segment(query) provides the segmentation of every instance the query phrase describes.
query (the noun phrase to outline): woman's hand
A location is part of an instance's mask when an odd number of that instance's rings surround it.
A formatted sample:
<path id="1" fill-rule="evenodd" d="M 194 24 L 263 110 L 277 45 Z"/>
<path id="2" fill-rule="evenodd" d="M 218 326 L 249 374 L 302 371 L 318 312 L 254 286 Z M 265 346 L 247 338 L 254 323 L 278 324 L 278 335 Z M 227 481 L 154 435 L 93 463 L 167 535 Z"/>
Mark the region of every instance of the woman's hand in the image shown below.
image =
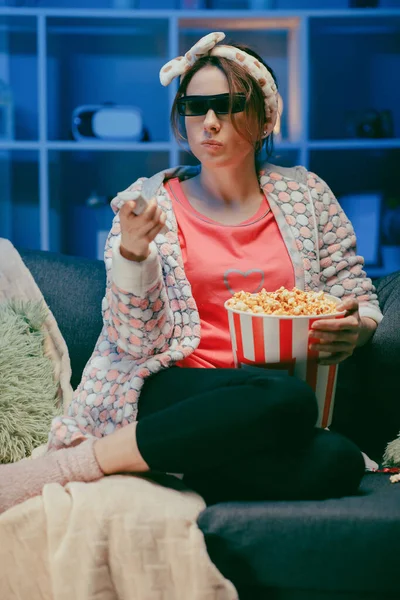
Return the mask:
<path id="1" fill-rule="evenodd" d="M 317 320 L 312 326 L 312 330 L 309 335 L 310 349 L 312 350 L 330 353 L 330 356 L 320 358 L 318 362 L 322 365 L 330 365 L 340 363 L 352 355 L 358 343 L 362 325 L 361 319 L 359 313 L 359 305 L 357 300 L 352 298 L 342 299 L 342 302 L 336 307 L 338 311 L 346 310 L 345 317 L 338 319 Z"/>
<path id="2" fill-rule="evenodd" d="M 132 212 L 135 206 L 135 201 L 128 201 L 120 209 L 121 242 L 120 251 L 123 257 L 135 261 L 140 262 L 146 259 L 150 253 L 149 245 L 161 230 L 165 224 L 166 220 L 166 215 L 157 204 L 156 200 L 152 198 L 147 207 L 141 215 L 136 215 Z"/>

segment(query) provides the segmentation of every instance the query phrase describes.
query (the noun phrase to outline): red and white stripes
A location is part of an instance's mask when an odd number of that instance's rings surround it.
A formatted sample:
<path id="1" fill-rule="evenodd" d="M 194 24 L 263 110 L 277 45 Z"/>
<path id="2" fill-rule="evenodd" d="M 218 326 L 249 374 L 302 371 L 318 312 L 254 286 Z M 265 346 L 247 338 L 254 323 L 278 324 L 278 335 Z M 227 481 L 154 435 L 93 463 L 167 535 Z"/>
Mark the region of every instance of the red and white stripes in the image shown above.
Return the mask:
<path id="1" fill-rule="evenodd" d="M 325 428 L 331 423 L 333 411 L 336 383 L 337 365 L 324 366 L 318 364 L 317 359 L 321 353 L 309 350 L 309 332 L 313 323 L 317 320 L 323 318 L 341 318 L 341 316 L 330 317 L 325 315 L 316 318 L 283 316 L 258 315 L 235 312 L 227 308 L 235 366 L 239 368 L 241 364 L 257 365 L 264 368 L 279 369 L 307 382 L 316 394 L 319 408 L 319 417 L 317 426 Z"/>

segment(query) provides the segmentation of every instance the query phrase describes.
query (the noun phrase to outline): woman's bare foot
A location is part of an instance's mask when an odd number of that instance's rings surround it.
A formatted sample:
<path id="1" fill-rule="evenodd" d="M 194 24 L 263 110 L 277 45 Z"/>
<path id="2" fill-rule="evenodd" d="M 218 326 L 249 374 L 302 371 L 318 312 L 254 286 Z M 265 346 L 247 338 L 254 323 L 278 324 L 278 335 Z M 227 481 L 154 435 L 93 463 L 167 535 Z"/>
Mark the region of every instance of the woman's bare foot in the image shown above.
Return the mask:
<path id="1" fill-rule="evenodd" d="M 150 468 L 141 455 L 137 445 L 136 436 L 137 421 L 122 428 L 107 436 L 97 440 L 94 445 L 94 452 L 99 465 L 103 472 L 107 474 L 130 472 L 145 472 L 150 470 Z"/>

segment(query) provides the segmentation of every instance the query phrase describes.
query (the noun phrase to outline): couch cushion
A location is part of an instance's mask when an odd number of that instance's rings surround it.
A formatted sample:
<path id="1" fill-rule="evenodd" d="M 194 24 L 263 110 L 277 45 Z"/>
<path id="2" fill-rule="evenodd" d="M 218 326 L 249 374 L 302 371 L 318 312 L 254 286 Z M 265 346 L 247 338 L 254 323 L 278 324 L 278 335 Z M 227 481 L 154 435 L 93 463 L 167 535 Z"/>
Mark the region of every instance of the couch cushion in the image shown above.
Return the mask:
<path id="1" fill-rule="evenodd" d="M 353 355 L 339 366 L 335 405 L 332 428 L 353 440 L 356 444 L 370 456 L 379 462 L 388 441 L 393 440 L 400 430 L 399 374 L 400 370 L 400 270 L 375 282 L 380 304 L 384 317 L 371 340 L 364 346 L 357 348 Z"/>
<path id="2" fill-rule="evenodd" d="M 321 501 L 274 502 L 237 502 L 216 504 L 209 507 L 199 515 L 198 524 L 205 535 L 208 551 L 213 561 L 226 577 L 239 586 L 249 584 L 281 589 L 325 590 L 331 592 L 373 591 L 380 592 L 397 592 L 400 598 L 398 554 L 400 535 L 400 484 L 391 484 L 387 475 L 374 473 L 364 476 L 359 496 Z"/>
<path id="3" fill-rule="evenodd" d="M 71 383 L 74 389 L 79 385 L 83 369 L 93 351 L 102 327 L 101 302 L 105 292 L 105 267 L 102 261 L 77 258 L 54 253 L 37 251 L 25 251 L 19 249 L 20 254 L 39 287 L 56 320 L 68 347 L 71 361 L 72 373 Z"/>

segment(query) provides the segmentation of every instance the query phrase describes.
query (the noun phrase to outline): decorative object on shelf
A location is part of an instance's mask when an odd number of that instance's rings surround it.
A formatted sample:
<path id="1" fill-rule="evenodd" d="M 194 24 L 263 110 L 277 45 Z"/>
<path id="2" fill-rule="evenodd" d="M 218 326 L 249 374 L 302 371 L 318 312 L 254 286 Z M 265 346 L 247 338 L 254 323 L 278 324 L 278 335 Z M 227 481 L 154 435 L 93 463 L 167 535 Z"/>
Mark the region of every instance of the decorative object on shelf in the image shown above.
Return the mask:
<path id="1" fill-rule="evenodd" d="M 105 141 L 128 141 L 132 142 L 149 141 L 149 135 L 148 130 L 144 127 L 142 114 L 141 110 L 133 106 L 129 106 L 115 105 L 110 103 L 106 103 L 102 105 L 83 105 L 78 107 L 73 111 L 72 120 L 72 135 L 75 140 L 82 141 L 95 138 Z"/>
<path id="2" fill-rule="evenodd" d="M 349 0 L 349 7 L 352 8 L 374 8 L 378 7 L 379 3 L 379 0 Z"/>
<path id="3" fill-rule="evenodd" d="M 10 86 L 2 80 L 0 80 L 0 140 L 10 140 L 14 139 L 14 109 L 12 92 Z"/>
<path id="4" fill-rule="evenodd" d="M 370 109 L 365 111 L 348 111 L 346 114 L 346 129 L 350 137 L 361 138 L 390 138 L 394 136 L 394 132 L 393 117 L 391 111 L 387 110 L 381 111 L 380 112 L 374 109 Z"/>
<path id="5" fill-rule="evenodd" d="M 381 217 L 383 198 L 383 194 L 378 191 L 353 194 L 340 197 L 339 202 L 353 226 L 357 240 L 357 253 L 364 257 L 366 265 L 377 265 L 379 262 L 379 248 L 381 224 Z"/>

